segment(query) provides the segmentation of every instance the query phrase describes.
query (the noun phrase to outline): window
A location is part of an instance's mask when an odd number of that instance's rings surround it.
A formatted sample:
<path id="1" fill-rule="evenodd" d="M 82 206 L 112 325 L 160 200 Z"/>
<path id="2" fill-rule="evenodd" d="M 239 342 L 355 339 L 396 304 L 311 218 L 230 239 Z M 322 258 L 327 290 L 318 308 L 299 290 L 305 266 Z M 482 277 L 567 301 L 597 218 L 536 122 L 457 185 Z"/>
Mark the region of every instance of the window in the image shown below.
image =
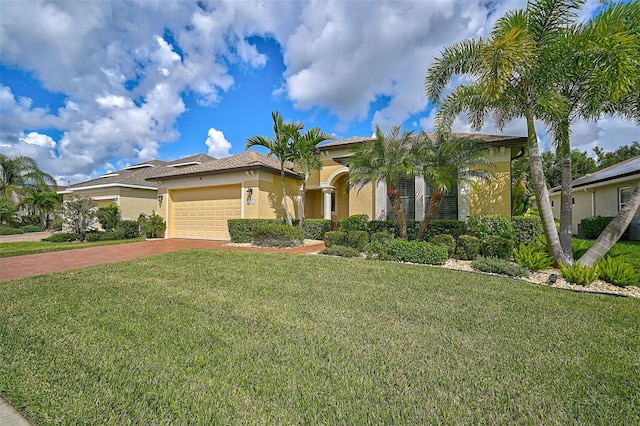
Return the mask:
<path id="1" fill-rule="evenodd" d="M 434 218 L 437 220 L 458 220 L 458 190 L 457 185 L 453 185 L 445 196 Z M 428 208 L 430 202 L 432 190 L 432 186 L 427 182 L 425 186 L 425 213 Z"/>
<path id="2" fill-rule="evenodd" d="M 329 195 L 331 195 L 331 213 L 333 214 L 337 214 L 337 209 L 336 194 L 337 193 L 333 192 Z"/>
<path id="3" fill-rule="evenodd" d="M 631 196 L 632 192 L 630 187 L 625 187 L 623 188 L 619 188 L 618 193 L 619 204 L 619 208 L 618 211 L 620 211 L 628 202 Z"/>
<path id="4" fill-rule="evenodd" d="M 406 178 L 399 181 L 398 188 L 400 194 L 400 198 L 403 205 L 406 220 L 415 220 L 415 179 L 411 178 Z M 387 196 L 387 219 L 393 221 L 397 220 Z"/>

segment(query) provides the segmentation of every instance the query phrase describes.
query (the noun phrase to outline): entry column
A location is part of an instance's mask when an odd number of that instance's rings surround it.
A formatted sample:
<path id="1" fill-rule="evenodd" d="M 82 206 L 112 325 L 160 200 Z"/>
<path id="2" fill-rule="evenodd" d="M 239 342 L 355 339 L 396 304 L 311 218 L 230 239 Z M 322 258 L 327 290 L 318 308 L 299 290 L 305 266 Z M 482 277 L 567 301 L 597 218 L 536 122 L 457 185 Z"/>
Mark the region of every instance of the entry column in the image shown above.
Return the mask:
<path id="1" fill-rule="evenodd" d="M 333 188 L 322 188 L 323 196 L 323 203 L 324 219 L 331 220 L 331 195 L 333 192 Z"/>

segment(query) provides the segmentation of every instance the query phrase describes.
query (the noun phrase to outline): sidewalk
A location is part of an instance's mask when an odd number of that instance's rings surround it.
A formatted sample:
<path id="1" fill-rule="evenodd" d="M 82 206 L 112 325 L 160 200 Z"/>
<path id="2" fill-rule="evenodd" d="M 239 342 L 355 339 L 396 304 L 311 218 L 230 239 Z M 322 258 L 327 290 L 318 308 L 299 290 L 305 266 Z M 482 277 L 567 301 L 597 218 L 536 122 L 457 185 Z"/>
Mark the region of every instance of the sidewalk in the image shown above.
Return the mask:
<path id="1" fill-rule="evenodd" d="M 5 426 L 30 426 L 33 424 L 24 417 L 10 404 L 1 397 L 0 398 L 0 425 Z"/>
<path id="2" fill-rule="evenodd" d="M 317 244 L 288 249 L 230 246 L 228 241 L 193 240 L 179 239 L 160 239 L 139 242 L 86 248 L 29 255 L 0 258 L 0 281 L 8 280 L 73 269 L 100 264 L 110 263 L 180 250 L 196 248 L 222 250 L 235 250 L 300 254 L 308 254 L 318 252 L 324 248 L 324 242 Z"/>

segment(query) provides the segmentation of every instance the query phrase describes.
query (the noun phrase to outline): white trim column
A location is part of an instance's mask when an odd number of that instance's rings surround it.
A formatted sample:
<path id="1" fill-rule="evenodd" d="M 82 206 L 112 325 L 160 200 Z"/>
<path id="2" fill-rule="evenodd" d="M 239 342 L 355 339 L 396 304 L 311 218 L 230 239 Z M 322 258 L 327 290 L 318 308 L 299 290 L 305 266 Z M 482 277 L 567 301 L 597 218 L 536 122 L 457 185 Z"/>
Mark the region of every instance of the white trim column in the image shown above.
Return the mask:
<path id="1" fill-rule="evenodd" d="M 387 215 L 386 208 L 387 206 L 386 183 L 382 182 L 376 184 L 375 189 L 375 220 L 387 220 Z"/>
<path id="2" fill-rule="evenodd" d="M 299 188 L 297 192 L 298 192 L 298 219 L 301 223 L 303 221 L 304 207 L 303 203 L 305 192 L 306 191 L 300 188 Z"/>
<path id="3" fill-rule="evenodd" d="M 414 219 L 418 221 L 422 221 L 425 216 L 425 196 L 426 186 L 424 178 L 421 176 L 416 176 L 415 179 L 414 193 L 415 207 L 415 215 Z"/>
<path id="4" fill-rule="evenodd" d="M 332 187 L 324 187 L 326 188 L 322 188 L 323 196 L 323 207 L 324 219 L 331 220 L 331 195 L 333 192 L 334 188 Z"/>

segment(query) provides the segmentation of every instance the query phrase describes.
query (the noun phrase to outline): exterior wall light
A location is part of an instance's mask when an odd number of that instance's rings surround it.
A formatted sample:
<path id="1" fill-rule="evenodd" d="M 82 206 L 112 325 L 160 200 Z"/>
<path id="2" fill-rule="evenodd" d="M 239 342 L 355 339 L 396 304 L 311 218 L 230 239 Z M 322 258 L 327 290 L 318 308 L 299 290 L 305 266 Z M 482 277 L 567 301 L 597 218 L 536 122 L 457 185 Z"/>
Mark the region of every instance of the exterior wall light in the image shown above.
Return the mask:
<path id="1" fill-rule="evenodd" d="M 158 194 L 157 197 L 158 202 L 162 202 L 163 198 L 163 194 Z"/>
<path id="2" fill-rule="evenodd" d="M 253 188 L 250 186 L 249 186 L 246 191 L 247 195 L 247 205 L 254 205 L 255 203 L 255 199 L 254 201 L 252 197 L 253 193 Z"/>

